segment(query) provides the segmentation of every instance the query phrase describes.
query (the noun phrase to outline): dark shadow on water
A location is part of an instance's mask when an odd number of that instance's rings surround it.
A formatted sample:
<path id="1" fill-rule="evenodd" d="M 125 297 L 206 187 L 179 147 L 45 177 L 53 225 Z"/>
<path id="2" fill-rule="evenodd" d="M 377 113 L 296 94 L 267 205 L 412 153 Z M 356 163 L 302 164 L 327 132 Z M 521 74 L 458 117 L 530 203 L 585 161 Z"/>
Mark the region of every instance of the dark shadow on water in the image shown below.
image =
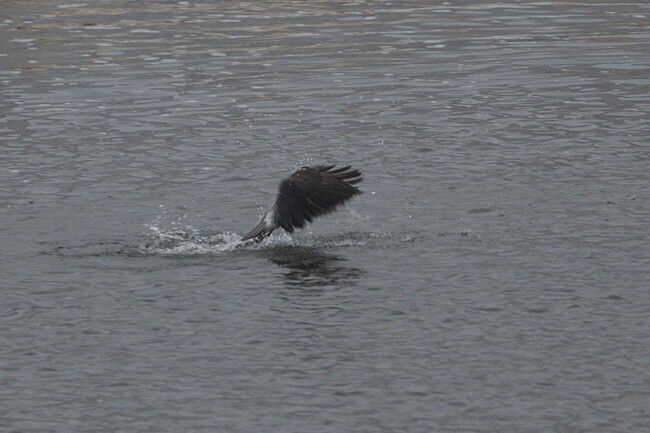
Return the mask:
<path id="1" fill-rule="evenodd" d="M 330 286 L 339 287 L 354 284 L 357 278 L 363 274 L 362 270 L 346 265 L 346 259 L 338 255 L 327 253 L 316 247 L 306 246 L 280 246 L 264 250 L 264 254 L 270 261 L 287 270 L 284 276 L 287 287 L 299 289 L 316 289 Z"/>

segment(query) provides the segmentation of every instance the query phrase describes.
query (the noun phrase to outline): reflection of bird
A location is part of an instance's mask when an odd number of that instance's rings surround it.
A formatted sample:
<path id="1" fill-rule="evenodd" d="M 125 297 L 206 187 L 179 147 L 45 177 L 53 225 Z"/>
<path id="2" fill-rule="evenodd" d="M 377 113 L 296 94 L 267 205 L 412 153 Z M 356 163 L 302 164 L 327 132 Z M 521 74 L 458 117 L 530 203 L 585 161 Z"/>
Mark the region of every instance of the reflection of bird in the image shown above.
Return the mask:
<path id="1" fill-rule="evenodd" d="M 275 228 L 281 227 L 291 234 L 295 228 L 301 228 L 305 225 L 305 221 L 311 222 L 315 217 L 334 211 L 337 207 L 361 192 L 357 187 L 352 186 L 362 181 L 361 173 L 350 166 L 334 169 L 335 165 L 324 166 L 320 165 L 312 167 L 304 167 L 294 173 L 280 183 L 278 195 L 275 202 L 261 220 L 258 225 L 243 237 L 242 242 L 254 238 L 259 241 L 270 235 Z"/>

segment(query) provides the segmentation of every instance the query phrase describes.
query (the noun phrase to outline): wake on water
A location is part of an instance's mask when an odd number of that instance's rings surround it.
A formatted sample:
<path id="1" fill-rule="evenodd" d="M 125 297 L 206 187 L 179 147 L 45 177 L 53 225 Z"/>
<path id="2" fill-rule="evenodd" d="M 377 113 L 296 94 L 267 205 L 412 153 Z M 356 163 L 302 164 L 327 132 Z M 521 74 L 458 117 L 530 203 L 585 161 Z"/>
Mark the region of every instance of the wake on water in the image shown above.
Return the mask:
<path id="1" fill-rule="evenodd" d="M 316 235 L 306 232 L 295 235 L 290 235 L 282 231 L 278 231 L 260 243 L 253 240 L 241 241 L 242 234 L 231 232 L 209 232 L 197 230 L 190 226 L 181 229 L 177 227 L 163 228 L 156 224 L 146 225 L 148 232 L 130 239 L 121 238 L 114 239 L 101 238 L 74 245 L 58 245 L 41 253 L 69 257 L 89 257 L 110 256 L 143 257 L 163 256 L 172 257 L 225 256 L 243 252 L 266 251 L 277 249 L 306 248 L 323 250 L 359 246 L 381 248 L 391 244 L 390 239 L 402 242 L 413 242 L 414 236 L 402 236 L 398 240 L 390 233 L 346 232 L 329 235 Z"/>
<path id="2" fill-rule="evenodd" d="M 184 229 L 164 230 L 155 225 L 148 225 L 152 238 L 138 246 L 137 250 L 141 255 L 191 256 L 196 255 L 216 255 L 242 249 L 249 250 L 265 249 L 283 247 L 310 247 L 329 248 L 366 245 L 371 241 L 387 237 L 371 233 L 350 232 L 331 236 L 316 236 L 308 234 L 295 237 L 283 232 L 277 233 L 267 238 L 262 242 L 257 242 L 253 240 L 241 241 L 242 234 L 227 232 L 207 233 L 198 231 L 190 227 Z"/>
<path id="3" fill-rule="evenodd" d="M 435 235 L 409 232 L 396 233 L 390 232 L 368 232 L 350 231 L 333 234 L 316 235 L 307 230 L 297 234 L 290 235 L 282 231 L 278 231 L 260 243 L 253 240 L 241 241 L 242 234 L 233 232 L 208 232 L 195 229 L 189 225 L 183 228 L 174 227 L 168 228 L 161 228 L 158 223 L 146 225 L 148 232 L 133 239 L 98 239 L 76 245 L 60 245 L 42 253 L 70 257 L 124 256 L 129 257 L 148 257 L 161 256 L 172 257 L 227 256 L 246 252 L 294 249 L 309 249 L 328 250 L 359 246 L 372 249 L 394 248 L 400 244 L 418 242 Z M 480 236 L 468 229 L 448 233 L 440 233 L 436 236 L 460 236 L 480 241 Z"/>
<path id="4" fill-rule="evenodd" d="M 360 246 L 367 248 L 394 248 L 397 244 L 417 242 L 433 235 L 431 233 L 405 232 L 399 233 L 346 231 L 333 234 L 316 235 L 308 229 L 291 235 L 281 230 L 277 231 L 260 243 L 253 240 L 241 241 L 242 234 L 233 232 L 209 232 L 196 229 L 190 225 L 181 226 L 184 218 L 165 221 L 165 213 L 144 226 L 148 229 L 146 233 L 133 239 L 99 239 L 78 245 L 63 245 L 42 253 L 73 257 L 110 256 L 145 257 L 158 256 L 176 257 L 226 256 L 240 252 L 267 251 L 278 249 L 304 248 L 324 250 Z M 476 237 L 471 230 L 465 229 L 452 233 L 439 233 L 438 236 L 457 235 Z"/>

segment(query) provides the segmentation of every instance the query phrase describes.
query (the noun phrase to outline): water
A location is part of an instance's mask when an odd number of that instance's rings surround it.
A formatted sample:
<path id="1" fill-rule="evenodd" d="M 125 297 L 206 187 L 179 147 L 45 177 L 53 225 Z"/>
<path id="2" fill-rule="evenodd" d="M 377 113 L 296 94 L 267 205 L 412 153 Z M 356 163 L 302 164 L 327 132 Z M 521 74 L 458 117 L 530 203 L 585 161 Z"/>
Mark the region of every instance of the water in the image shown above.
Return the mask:
<path id="1" fill-rule="evenodd" d="M 149 2 L 105 1 L 71 3 L 27 1 L 3 2 L 0 29 L 0 431 L 197 432 L 637 432 L 650 430 L 649 220 L 650 7 L 644 2 L 581 3 L 381 2 Z M 278 233 L 261 245 L 241 245 L 238 238 L 252 227 L 273 199 L 279 180 L 300 166 L 319 163 L 352 164 L 364 173 L 363 196 L 294 236 Z"/>

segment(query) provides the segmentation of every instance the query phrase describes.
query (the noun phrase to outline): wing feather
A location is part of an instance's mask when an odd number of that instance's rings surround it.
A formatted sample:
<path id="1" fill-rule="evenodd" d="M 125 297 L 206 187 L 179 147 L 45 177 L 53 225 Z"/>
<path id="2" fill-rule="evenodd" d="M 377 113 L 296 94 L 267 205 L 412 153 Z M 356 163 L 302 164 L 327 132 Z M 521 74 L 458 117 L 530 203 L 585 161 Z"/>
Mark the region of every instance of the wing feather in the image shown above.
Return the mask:
<path id="1" fill-rule="evenodd" d="M 362 192 L 353 185 L 362 181 L 361 173 L 357 170 L 347 166 L 333 170 L 335 165 L 328 166 L 303 167 L 281 182 L 276 203 L 275 222 L 289 232 L 293 232 L 294 228 L 302 228 L 306 222 L 310 222 L 318 216 L 332 212 L 340 205 Z"/>

